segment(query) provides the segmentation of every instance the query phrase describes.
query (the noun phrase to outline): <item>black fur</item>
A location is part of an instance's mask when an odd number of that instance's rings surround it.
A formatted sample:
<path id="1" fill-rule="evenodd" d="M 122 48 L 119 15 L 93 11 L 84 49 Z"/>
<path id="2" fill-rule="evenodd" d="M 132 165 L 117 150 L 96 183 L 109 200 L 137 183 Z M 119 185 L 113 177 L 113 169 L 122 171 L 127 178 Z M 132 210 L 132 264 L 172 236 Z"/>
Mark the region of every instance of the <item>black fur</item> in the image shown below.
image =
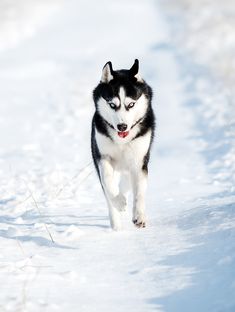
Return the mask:
<path id="1" fill-rule="evenodd" d="M 95 127 L 96 129 L 95 122 L 95 114 L 92 121 L 91 139 L 91 145 L 92 155 L 95 167 L 100 180 L 100 174 L 98 166 L 98 162 L 100 161 L 101 155 L 99 150 L 97 144 L 95 137 Z"/>
<path id="2" fill-rule="evenodd" d="M 138 72 L 138 60 L 134 60 L 136 61 L 130 70 L 124 70 L 126 69 L 115 71 L 112 68 L 112 62 L 105 63 L 109 64 L 111 72 L 114 78 L 108 83 L 100 82 L 93 92 L 93 99 L 95 104 L 96 110 L 93 118 L 92 125 L 92 140 L 91 144 L 93 160 L 99 176 L 98 163 L 101 157 L 95 138 L 95 129 L 104 135 L 112 140 L 110 136 L 108 131 L 108 127 L 114 128 L 100 116 L 97 105 L 98 100 L 102 97 L 108 102 L 112 100 L 113 97 L 119 97 L 119 91 L 121 86 L 124 87 L 127 96 L 132 98 L 136 101 L 143 93 L 149 101 L 148 109 L 144 117 L 136 122 L 132 127 L 139 127 L 139 131 L 133 139 L 134 140 L 144 135 L 151 129 L 152 131 L 151 143 L 150 144 L 149 149 L 143 160 L 143 164 L 142 169 L 147 173 L 148 169 L 148 165 L 150 154 L 150 150 L 153 139 L 155 126 L 155 119 L 151 104 L 152 98 L 152 90 L 150 86 L 144 81 L 138 81 L 135 76 Z"/>
<path id="3" fill-rule="evenodd" d="M 139 131 L 133 140 L 144 135 L 148 132 L 151 127 L 152 130 L 151 135 L 151 139 L 150 143 L 149 148 L 145 156 L 144 155 L 142 170 L 145 171 L 146 175 L 148 172 L 148 165 L 150 157 L 150 151 L 154 137 L 155 123 L 155 117 L 151 106 L 149 106 L 148 110 L 144 118 L 139 124 Z"/>
<path id="4" fill-rule="evenodd" d="M 114 72 L 114 79 L 113 79 L 108 83 L 99 82 L 101 83 L 94 89 L 93 94 L 93 98 L 97 109 L 97 103 L 99 98 L 102 97 L 108 102 L 109 101 L 114 97 L 119 97 L 119 94 L 120 86 L 123 86 L 126 92 L 127 96 L 128 96 L 136 100 L 143 94 L 148 98 L 151 103 L 152 95 L 152 91 L 150 87 L 144 81 L 142 82 L 137 81 L 137 79 L 129 74 L 129 70 L 120 70 Z"/>
<path id="5" fill-rule="evenodd" d="M 114 129 L 115 128 L 101 117 L 98 111 L 96 111 L 93 117 L 93 122 L 98 132 L 99 132 L 107 137 L 108 137 L 112 140 L 111 136 L 109 135 L 108 130 L 107 128 L 110 127 Z"/>

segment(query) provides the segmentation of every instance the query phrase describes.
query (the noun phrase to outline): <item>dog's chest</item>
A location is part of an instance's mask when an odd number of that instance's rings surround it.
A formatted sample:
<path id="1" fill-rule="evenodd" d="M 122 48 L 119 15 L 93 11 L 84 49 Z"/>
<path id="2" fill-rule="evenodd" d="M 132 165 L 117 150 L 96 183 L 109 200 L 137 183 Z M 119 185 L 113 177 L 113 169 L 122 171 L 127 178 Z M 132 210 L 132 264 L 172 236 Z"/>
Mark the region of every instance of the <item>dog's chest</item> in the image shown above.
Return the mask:
<path id="1" fill-rule="evenodd" d="M 144 136 L 137 139 L 124 144 L 118 144 L 111 140 L 105 136 L 97 132 L 96 134 L 96 138 L 99 150 L 102 156 L 102 157 L 106 157 L 110 158 L 117 169 L 128 170 L 139 165 L 143 166 L 142 165 L 143 159 L 149 149 L 151 133 L 148 133 Z"/>

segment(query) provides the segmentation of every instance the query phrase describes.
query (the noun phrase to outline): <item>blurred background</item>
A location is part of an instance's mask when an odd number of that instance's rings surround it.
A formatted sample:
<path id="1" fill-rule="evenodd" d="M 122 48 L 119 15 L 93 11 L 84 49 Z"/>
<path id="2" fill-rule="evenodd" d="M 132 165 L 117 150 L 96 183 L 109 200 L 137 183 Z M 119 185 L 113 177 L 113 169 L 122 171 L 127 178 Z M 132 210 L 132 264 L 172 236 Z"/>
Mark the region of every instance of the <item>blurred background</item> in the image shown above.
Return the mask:
<path id="1" fill-rule="evenodd" d="M 201 131 L 204 128 L 204 136 L 209 144 L 207 156 L 208 164 L 217 175 L 219 180 L 228 181 L 231 188 L 234 192 L 235 178 L 235 102 L 234 98 L 235 68 L 235 61 L 233 56 L 235 55 L 235 1 L 231 0 L 220 1 L 200 0 L 195 2 L 188 0 L 181 0 L 171 1 L 167 0 L 161 2 L 164 11 L 172 25 L 171 29 L 173 42 L 177 47 L 180 57 L 185 67 L 183 75 L 187 76 L 189 89 L 192 93 L 191 103 L 196 106 L 197 110 L 202 112 L 205 119 L 199 122 Z"/>

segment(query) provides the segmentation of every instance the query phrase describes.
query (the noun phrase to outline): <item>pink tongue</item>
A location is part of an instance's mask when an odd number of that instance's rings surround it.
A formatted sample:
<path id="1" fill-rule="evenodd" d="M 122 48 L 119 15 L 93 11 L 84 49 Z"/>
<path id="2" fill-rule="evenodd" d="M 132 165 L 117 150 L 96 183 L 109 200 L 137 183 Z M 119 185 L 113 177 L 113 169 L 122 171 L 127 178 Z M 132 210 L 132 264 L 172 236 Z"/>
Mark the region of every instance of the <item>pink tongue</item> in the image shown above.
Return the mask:
<path id="1" fill-rule="evenodd" d="M 125 138 L 129 133 L 129 131 L 124 131 L 122 132 L 118 132 L 118 135 L 123 138 Z"/>

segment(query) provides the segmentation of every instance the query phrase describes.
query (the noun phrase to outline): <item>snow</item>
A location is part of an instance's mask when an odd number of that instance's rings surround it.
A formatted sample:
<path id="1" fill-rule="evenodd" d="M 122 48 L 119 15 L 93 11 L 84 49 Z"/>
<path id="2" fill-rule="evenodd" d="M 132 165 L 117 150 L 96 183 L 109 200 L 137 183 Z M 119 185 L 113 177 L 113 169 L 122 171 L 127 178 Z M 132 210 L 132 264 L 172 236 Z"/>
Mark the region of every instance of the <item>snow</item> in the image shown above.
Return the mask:
<path id="1" fill-rule="evenodd" d="M 93 2 L 85 0 L 57 1 L 12 1 L 2 1 L 0 13 L 0 99 L 0 176 L 1 180 L 0 197 L 0 311 L 80 311 L 84 312 L 101 311 L 203 311 L 234 311 L 235 226 L 234 161 L 234 119 L 233 74 L 226 76 L 224 68 L 232 68 L 226 60 L 233 51 L 235 42 L 232 36 L 233 2 L 177 0 L 173 2 L 121 0 L 117 2 L 104 0 L 94 10 Z M 157 133 L 152 153 L 147 201 L 148 227 L 139 231 L 131 223 L 131 210 L 123 214 L 124 231 L 114 232 L 110 229 L 105 201 L 91 160 L 90 149 L 90 121 L 94 110 L 91 95 L 92 90 L 100 78 L 101 67 L 111 59 L 115 68 L 125 68 L 131 65 L 137 56 L 140 60 L 142 74 L 154 89 L 154 107 L 157 117 Z M 217 35 L 219 26 L 226 34 L 226 45 L 221 49 L 213 49 L 224 42 L 224 35 Z"/>
<path id="2" fill-rule="evenodd" d="M 210 0 L 206 1 L 202 0 L 195 2 L 188 0 L 178 0 L 173 2 L 169 1 L 162 2 L 167 12 L 168 19 L 173 19 L 174 30 L 172 31 L 174 40 L 178 45 L 178 55 L 183 63 L 185 68 L 183 73 L 187 78 L 187 85 L 190 90 L 188 101 L 190 105 L 194 105 L 199 114 L 204 116 L 204 120 L 198 120 L 201 132 L 204 132 L 202 138 L 210 141 L 211 148 L 217 152 L 207 152 L 206 156 L 210 167 L 213 171 L 217 171 L 216 179 L 227 183 L 234 192 L 235 176 L 235 151 L 234 147 L 235 135 L 235 104 L 234 100 L 235 94 L 233 86 L 235 82 L 235 63 L 233 57 L 235 50 L 235 40 L 233 30 L 235 26 L 234 18 L 235 14 L 234 1 L 226 1 L 222 2 L 218 0 L 214 1 Z"/>

